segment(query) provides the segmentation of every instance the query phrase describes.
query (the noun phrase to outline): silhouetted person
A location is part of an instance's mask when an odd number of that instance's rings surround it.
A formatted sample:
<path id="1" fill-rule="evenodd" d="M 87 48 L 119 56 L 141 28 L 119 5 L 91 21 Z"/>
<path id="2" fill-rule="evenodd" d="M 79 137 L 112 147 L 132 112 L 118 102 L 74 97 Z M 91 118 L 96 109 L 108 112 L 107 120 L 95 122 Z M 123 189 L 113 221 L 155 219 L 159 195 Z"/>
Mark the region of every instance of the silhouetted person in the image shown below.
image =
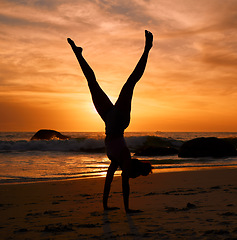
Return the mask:
<path id="1" fill-rule="evenodd" d="M 94 105 L 98 113 L 105 123 L 105 135 L 106 133 L 105 143 L 107 155 L 111 162 L 106 175 L 103 198 L 103 206 L 105 210 L 109 210 L 118 209 L 115 207 L 108 207 L 108 198 L 114 173 L 119 166 L 122 170 L 122 185 L 124 202 L 124 206 L 127 213 L 139 212 L 139 210 L 133 210 L 129 209 L 129 178 L 135 178 L 141 175 L 146 176 L 151 172 L 151 167 L 150 163 L 141 162 L 136 159 L 132 159 L 130 152 L 125 142 L 124 135 L 124 130 L 128 127 L 130 120 L 131 104 L 134 87 L 143 74 L 147 63 L 148 55 L 153 43 L 153 37 L 152 33 L 146 30 L 145 35 L 146 39 L 144 51 L 136 67 L 124 85 L 115 104 L 110 101 L 108 97 L 100 87 L 97 81 L 94 73 L 82 55 L 82 48 L 76 46 L 74 42 L 69 38 L 67 39 L 72 48 L 72 49 L 75 54 L 88 83 Z"/>

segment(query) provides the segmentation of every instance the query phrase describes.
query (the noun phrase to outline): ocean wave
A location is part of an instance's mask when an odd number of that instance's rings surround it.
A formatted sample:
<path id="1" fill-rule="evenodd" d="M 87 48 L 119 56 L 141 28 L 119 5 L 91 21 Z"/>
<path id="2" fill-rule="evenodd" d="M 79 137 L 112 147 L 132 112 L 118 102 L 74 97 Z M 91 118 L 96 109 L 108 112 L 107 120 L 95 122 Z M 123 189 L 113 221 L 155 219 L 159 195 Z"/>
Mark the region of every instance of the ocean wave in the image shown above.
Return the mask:
<path id="1" fill-rule="evenodd" d="M 9 140 L 11 141 L 0 140 L 0 151 L 2 152 L 23 151 L 21 152 L 28 151 L 45 151 L 68 152 L 81 152 L 96 153 L 105 152 L 105 146 L 103 137 L 82 137 L 80 138 L 74 138 L 67 140 L 35 140 L 31 141 L 25 140 L 15 140 L 17 141 Z M 150 147 L 173 148 L 179 149 L 185 141 L 169 138 L 145 135 L 143 136 L 131 136 L 125 137 L 126 142 L 129 149 L 133 152 L 139 149 L 144 148 Z M 226 138 L 226 139 L 237 147 L 237 138 Z"/>
<path id="2" fill-rule="evenodd" d="M 92 139 L 87 139 L 79 141 L 75 139 L 72 139 L 68 140 L 44 140 L 28 141 L 24 140 L 16 141 L 0 141 L 0 151 L 49 151 L 70 152 L 74 152 L 72 151 L 79 152 L 89 150 L 93 151 L 93 150 L 101 148 L 105 147 L 104 146 L 104 144 L 102 140 Z"/>
<path id="3" fill-rule="evenodd" d="M 74 138 L 76 139 L 64 140 L 37 140 L 29 141 L 25 140 L 11 141 L 0 141 L 0 152 L 17 151 L 48 151 L 71 152 L 91 152 L 89 153 L 98 152 L 105 152 L 104 138 Z M 179 147 L 182 143 L 182 141 L 167 138 L 163 138 L 151 136 L 133 136 L 125 138 L 128 146 L 130 150 L 134 151 L 144 146 L 154 146 L 159 147 L 170 146 Z"/>

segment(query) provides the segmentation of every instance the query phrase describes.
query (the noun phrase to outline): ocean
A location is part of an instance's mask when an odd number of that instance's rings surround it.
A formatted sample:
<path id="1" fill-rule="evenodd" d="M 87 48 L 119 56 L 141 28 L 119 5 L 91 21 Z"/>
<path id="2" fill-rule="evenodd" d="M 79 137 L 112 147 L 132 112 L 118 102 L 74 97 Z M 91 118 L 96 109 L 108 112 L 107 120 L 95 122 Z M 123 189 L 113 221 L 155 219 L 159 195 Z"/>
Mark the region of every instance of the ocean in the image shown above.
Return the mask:
<path id="1" fill-rule="evenodd" d="M 57 139 L 49 140 L 39 140 L 29 141 L 35 132 L 0 132 L 0 184 L 10 184 L 73 179 L 92 177 L 100 177 L 105 175 L 110 162 L 104 151 L 104 133 L 96 132 L 67 132 L 61 133 L 71 137 L 71 140 L 61 140 Z M 231 132 L 174 132 L 129 132 L 125 134 L 126 142 L 133 155 L 135 151 L 146 144 L 154 146 L 162 146 L 167 143 L 177 148 L 181 146 L 184 141 L 199 137 L 211 137 L 226 138 L 230 139 L 237 138 L 237 132 Z M 167 156 L 135 156 L 140 160 L 145 160 L 150 161 L 153 167 L 153 172 L 157 173 L 167 171 L 186 171 L 190 169 L 201 169 L 217 167 L 237 167 L 237 157 L 219 158 L 180 158 L 176 155 L 171 155 Z M 115 175 L 121 175 L 121 171 L 117 170 Z"/>

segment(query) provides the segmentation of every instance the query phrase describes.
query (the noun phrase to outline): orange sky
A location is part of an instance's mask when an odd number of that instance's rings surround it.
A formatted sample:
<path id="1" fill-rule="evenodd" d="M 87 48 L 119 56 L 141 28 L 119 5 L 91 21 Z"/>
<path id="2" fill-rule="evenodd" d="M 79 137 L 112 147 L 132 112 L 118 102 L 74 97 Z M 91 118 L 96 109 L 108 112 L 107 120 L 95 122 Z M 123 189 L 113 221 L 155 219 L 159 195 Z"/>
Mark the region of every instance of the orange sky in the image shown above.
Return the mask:
<path id="1" fill-rule="evenodd" d="M 147 29 L 154 33 L 154 46 L 151 52 L 145 74 L 135 88 L 132 110 L 132 119 L 128 131 L 237 131 L 237 0 L 229 0 L 129 0 L 68 0 L 32 1 L 0 0 L 0 47 L 1 51 L 0 66 L 0 131 L 36 131 L 42 128 L 54 129 L 60 131 L 103 131 L 105 127 L 93 107 L 85 79 L 65 38 L 70 37 L 79 45 L 83 47 L 85 57 L 93 69 L 101 86 L 114 103 L 122 86 L 132 71 L 141 55 L 144 44 L 144 30 Z"/>

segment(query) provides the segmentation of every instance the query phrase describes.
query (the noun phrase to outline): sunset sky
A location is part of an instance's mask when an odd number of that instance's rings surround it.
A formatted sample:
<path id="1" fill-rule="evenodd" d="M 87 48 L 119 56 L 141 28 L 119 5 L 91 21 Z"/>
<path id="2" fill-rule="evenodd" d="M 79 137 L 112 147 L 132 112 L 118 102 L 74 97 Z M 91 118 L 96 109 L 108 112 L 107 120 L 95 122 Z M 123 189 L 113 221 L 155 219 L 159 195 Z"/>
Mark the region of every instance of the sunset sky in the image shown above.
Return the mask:
<path id="1" fill-rule="evenodd" d="M 85 78 L 66 40 L 69 36 L 82 48 L 84 56 L 93 69 L 101 86 L 113 102 L 116 100 L 121 88 L 134 68 L 142 53 L 144 45 L 144 30 L 147 29 L 154 34 L 154 44 L 150 54 L 145 74 L 137 85 L 134 93 L 131 123 L 127 131 L 237 131 L 237 0 L 129 0 L 27 0 L 0 0 L 0 112 L 0 131 L 36 131 L 43 128 L 65 131 L 104 131 L 104 124 L 94 109 Z"/>

